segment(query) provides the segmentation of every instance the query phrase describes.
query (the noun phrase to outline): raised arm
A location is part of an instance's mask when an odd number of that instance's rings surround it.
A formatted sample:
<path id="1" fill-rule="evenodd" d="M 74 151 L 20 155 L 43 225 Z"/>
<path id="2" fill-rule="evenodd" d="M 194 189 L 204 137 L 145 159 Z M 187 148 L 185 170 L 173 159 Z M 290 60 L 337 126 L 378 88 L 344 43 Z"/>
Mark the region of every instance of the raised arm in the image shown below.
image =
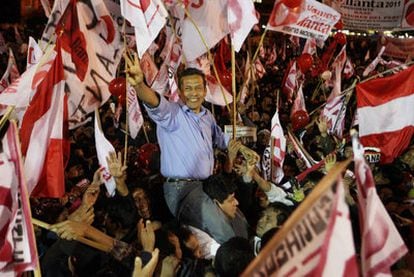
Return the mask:
<path id="1" fill-rule="evenodd" d="M 126 54 L 124 54 L 124 58 L 126 63 L 127 69 L 127 81 L 135 88 L 138 98 L 151 108 L 156 107 L 160 104 L 160 99 L 157 93 L 152 89 L 145 84 L 144 79 L 144 75 L 141 68 L 138 58 L 136 54 L 133 55 L 133 60 Z"/>

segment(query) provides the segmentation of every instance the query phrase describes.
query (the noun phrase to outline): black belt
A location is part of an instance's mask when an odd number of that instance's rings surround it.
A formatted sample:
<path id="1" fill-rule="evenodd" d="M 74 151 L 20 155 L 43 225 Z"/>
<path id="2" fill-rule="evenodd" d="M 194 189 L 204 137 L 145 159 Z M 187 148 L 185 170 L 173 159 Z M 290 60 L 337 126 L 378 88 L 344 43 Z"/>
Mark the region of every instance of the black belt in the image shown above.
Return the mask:
<path id="1" fill-rule="evenodd" d="M 182 178 L 168 178 L 167 177 L 166 182 L 172 183 L 177 182 L 189 182 L 202 181 L 198 179 Z"/>

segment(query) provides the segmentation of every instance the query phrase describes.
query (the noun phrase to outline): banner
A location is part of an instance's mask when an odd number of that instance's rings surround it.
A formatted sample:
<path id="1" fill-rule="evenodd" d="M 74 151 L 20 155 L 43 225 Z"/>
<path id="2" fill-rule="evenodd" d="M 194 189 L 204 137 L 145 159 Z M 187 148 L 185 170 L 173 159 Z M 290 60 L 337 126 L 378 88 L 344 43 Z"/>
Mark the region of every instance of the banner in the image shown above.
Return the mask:
<path id="1" fill-rule="evenodd" d="M 333 26 L 342 16 L 335 10 L 328 6 L 318 2 L 315 0 L 306 0 L 303 7 L 300 8 L 290 9 L 285 6 L 281 0 L 276 0 L 268 22 L 267 28 L 271 30 L 290 34 L 294 36 L 306 38 L 313 38 L 317 40 L 326 40 Z"/>
<path id="2" fill-rule="evenodd" d="M 110 96 L 108 85 L 115 75 L 123 51 L 121 39 L 119 35 L 119 25 L 115 23 L 105 4 L 101 1 L 95 0 L 83 1 L 63 0 L 54 2 L 52 12 L 39 43 L 41 49 L 45 49 L 49 42 L 54 42 L 61 31 L 64 42 L 62 54 L 65 72 L 65 78 L 67 85 L 70 128 L 85 120 L 88 114 L 107 101 Z"/>
<path id="3" fill-rule="evenodd" d="M 0 193 L 1 197 L 0 204 L 0 230 L 2 235 L 0 239 L 0 275 L 5 276 L 18 276 L 22 272 L 35 269 L 38 264 L 38 260 L 36 248 L 36 243 L 34 235 L 33 226 L 31 223 L 31 215 L 24 177 L 20 147 L 18 140 L 18 130 L 15 122 L 11 122 L 2 140 L 2 152 L 0 152 L 0 173 L 2 177 L 0 185 Z"/>
<path id="4" fill-rule="evenodd" d="M 244 145 L 247 142 L 256 142 L 257 140 L 257 129 L 256 127 L 242 126 L 236 126 L 236 133 L 235 137 L 237 138 L 241 138 L 241 139 Z M 224 128 L 224 133 L 228 134 L 231 138 L 233 134 L 233 126 L 231 125 L 225 125 Z"/>
<path id="5" fill-rule="evenodd" d="M 348 161 L 337 164 L 321 181 L 313 190 L 282 226 L 282 227 L 261 251 L 246 269 L 241 276 L 307 276 L 315 271 L 321 261 L 321 255 L 327 245 L 329 237 L 328 232 L 332 216 L 333 217 L 338 215 L 334 212 L 336 195 L 335 190 L 335 182 L 340 174 L 345 170 L 350 161 Z M 337 249 L 336 253 L 340 253 L 341 249 Z M 340 271 L 337 276 L 342 276 Z M 339 263 L 336 267 L 340 268 Z M 354 243 L 346 241 L 345 243 Z"/>
<path id="6" fill-rule="evenodd" d="M 409 58 L 414 58 L 414 38 L 406 38 L 400 39 L 402 38 L 387 37 L 383 36 L 380 41 L 384 47 L 385 45 L 385 50 L 382 56 L 386 56 L 400 59 L 405 60 Z"/>
<path id="7" fill-rule="evenodd" d="M 370 1 L 358 0 L 347 0 L 343 1 L 339 0 L 327 0 L 323 1 L 326 3 L 332 2 L 329 4 L 342 15 L 342 20 L 344 25 L 344 29 L 359 30 L 375 30 L 379 31 L 384 30 L 390 30 L 398 28 L 410 29 L 414 29 L 414 14 L 412 6 L 414 2 L 413 0 L 408 1 L 400 0 L 374 0 Z"/>

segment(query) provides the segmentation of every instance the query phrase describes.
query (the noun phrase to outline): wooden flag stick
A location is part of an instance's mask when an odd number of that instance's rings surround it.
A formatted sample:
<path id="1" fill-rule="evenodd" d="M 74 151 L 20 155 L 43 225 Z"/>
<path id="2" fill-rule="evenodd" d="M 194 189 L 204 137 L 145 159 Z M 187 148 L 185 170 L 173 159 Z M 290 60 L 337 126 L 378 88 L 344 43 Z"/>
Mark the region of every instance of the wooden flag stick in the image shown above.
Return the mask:
<path id="1" fill-rule="evenodd" d="M 111 251 L 111 249 L 100 243 L 96 242 L 84 237 L 79 237 L 75 239 L 75 240 L 87 245 L 91 247 L 107 253 Z M 53 225 L 47 223 L 34 218 L 32 218 L 32 222 L 33 224 L 50 231 L 52 231 L 52 229 Z"/>

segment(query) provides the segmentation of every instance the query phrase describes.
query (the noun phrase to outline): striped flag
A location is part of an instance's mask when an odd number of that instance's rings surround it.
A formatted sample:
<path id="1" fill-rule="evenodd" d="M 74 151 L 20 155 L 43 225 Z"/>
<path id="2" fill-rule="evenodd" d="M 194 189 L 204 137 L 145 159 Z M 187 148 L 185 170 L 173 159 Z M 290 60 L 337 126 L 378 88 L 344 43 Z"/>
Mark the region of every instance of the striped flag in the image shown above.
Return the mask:
<path id="1" fill-rule="evenodd" d="M 414 112 L 412 107 L 414 107 L 414 66 L 388 77 L 379 78 L 356 85 L 357 97 L 357 108 L 361 141 L 364 146 L 377 147 L 381 149 L 381 163 L 390 163 L 404 151 L 409 145 L 414 132 Z"/>
<path id="2" fill-rule="evenodd" d="M 379 197 L 376 191 L 374 180 L 371 170 L 364 158 L 364 147 L 360 144 L 356 132 L 352 136 L 352 144 L 354 153 L 355 171 L 354 169 L 357 182 L 360 226 L 362 239 L 361 252 L 361 258 L 362 272 L 363 276 L 377 276 L 382 274 L 391 276 L 390 267 L 403 256 L 407 253 L 407 249 L 400 235 Z"/>
<path id="3" fill-rule="evenodd" d="M 57 54 L 50 66 L 50 69 L 44 74 L 40 72 L 39 80 L 34 83 L 39 82 L 32 100 L 24 115 L 20 131 L 22 143 L 22 152 L 26 157 L 24 165 L 25 171 L 30 173 L 27 177 L 27 183 L 28 191 L 32 196 L 53 197 L 62 197 L 65 191 L 64 180 L 64 168 L 69 157 L 69 142 L 67 138 L 68 123 L 67 98 L 64 91 L 65 85 L 62 60 L 60 47 L 56 47 Z M 33 81 L 37 78 L 35 74 Z"/>
<path id="4" fill-rule="evenodd" d="M 18 140 L 18 131 L 15 122 L 11 122 L 2 140 L 2 152 L 0 152 L 0 175 L 2 176 L 0 184 L 0 275 L 5 276 L 17 276 L 22 272 L 35 269 L 38 265 L 38 260 L 36 248 L 36 243 L 34 235 L 33 226 L 31 223 L 31 215 L 24 177 L 20 147 Z"/>

